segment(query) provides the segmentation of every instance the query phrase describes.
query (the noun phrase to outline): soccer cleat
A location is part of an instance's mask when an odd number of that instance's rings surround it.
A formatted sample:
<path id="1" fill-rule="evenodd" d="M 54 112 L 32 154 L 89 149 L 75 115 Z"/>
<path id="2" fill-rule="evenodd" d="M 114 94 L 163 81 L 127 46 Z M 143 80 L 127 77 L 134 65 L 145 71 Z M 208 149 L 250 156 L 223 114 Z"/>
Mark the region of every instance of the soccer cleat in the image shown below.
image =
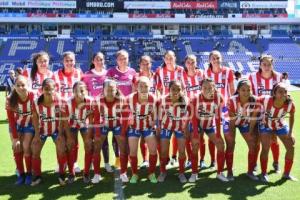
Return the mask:
<path id="1" fill-rule="evenodd" d="M 194 173 L 192 173 L 188 181 L 191 183 L 195 183 L 198 179 L 198 174 Z"/>
<path id="2" fill-rule="evenodd" d="M 149 179 L 151 183 L 158 183 L 158 181 L 154 173 L 148 175 L 148 179 Z"/>
<path id="3" fill-rule="evenodd" d="M 138 175 L 135 174 L 134 173 L 130 179 L 130 183 L 132 184 L 136 184 L 138 181 Z"/>
<path id="4" fill-rule="evenodd" d="M 17 178 L 17 182 L 16 180 L 15 185 L 20 185 L 24 184 L 25 180 L 25 174 L 20 174 Z"/>
<path id="5" fill-rule="evenodd" d="M 212 161 L 209 167 L 210 168 L 213 170 L 216 168 L 216 164 L 215 161 Z"/>
<path id="6" fill-rule="evenodd" d="M 75 162 L 74 165 L 73 170 L 74 168 L 75 173 L 80 173 L 81 171 L 81 170 L 77 162 Z"/>
<path id="7" fill-rule="evenodd" d="M 228 172 L 227 177 L 228 181 L 234 181 L 234 177 L 233 174 L 229 174 Z"/>
<path id="8" fill-rule="evenodd" d="M 90 179 L 90 175 L 88 174 L 84 174 L 83 177 L 83 182 L 87 184 L 91 181 Z"/>
<path id="9" fill-rule="evenodd" d="M 165 172 L 161 172 L 159 176 L 158 177 L 158 182 L 164 182 L 167 176 L 167 173 Z"/>
<path id="10" fill-rule="evenodd" d="M 280 173 L 280 169 L 279 164 L 278 162 L 273 162 L 273 165 L 272 163 L 274 171 L 278 174 Z"/>
<path id="11" fill-rule="evenodd" d="M 170 165 L 174 166 L 178 165 L 178 162 L 176 157 L 172 157 L 170 161 Z"/>
<path id="12" fill-rule="evenodd" d="M 100 174 L 95 174 L 93 178 L 91 180 L 92 183 L 95 184 L 99 183 L 102 179 L 103 181 L 103 179 Z"/>
<path id="13" fill-rule="evenodd" d="M 207 168 L 207 167 L 204 160 L 200 160 L 200 167 L 199 165 L 200 169 L 204 169 Z"/>
<path id="14" fill-rule="evenodd" d="M 185 162 L 185 169 L 187 169 L 191 168 L 191 160 L 190 162 L 189 160 Z"/>
<path id="15" fill-rule="evenodd" d="M 129 181 L 126 171 L 125 173 L 121 174 L 120 177 L 121 181 L 124 183 L 130 182 Z"/>
<path id="16" fill-rule="evenodd" d="M 25 185 L 31 185 L 32 181 L 32 174 L 31 173 L 27 173 L 25 180 Z"/>
<path id="17" fill-rule="evenodd" d="M 142 161 L 144 162 L 140 165 L 140 169 L 148 168 L 149 166 L 149 162 L 145 160 L 146 161 Z"/>
<path id="18" fill-rule="evenodd" d="M 105 163 L 105 168 L 106 172 L 110 173 L 114 171 L 113 170 L 110 164 L 109 163 Z"/>
<path id="19" fill-rule="evenodd" d="M 262 174 L 260 178 L 261 181 L 265 183 L 268 183 L 269 181 L 268 175 L 266 174 Z"/>
<path id="20" fill-rule="evenodd" d="M 186 177 L 185 177 L 184 173 L 180 173 L 178 176 L 180 183 L 186 183 L 187 181 Z"/>
<path id="21" fill-rule="evenodd" d="M 66 184 L 65 178 L 65 174 L 60 174 L 58 178 L 59 182 L 59 183 L 61 186 L 65 186 Z"/>
<path id="22" fill-rule="evenodd" d="M 260 179 L 252 172 L 248 172 L 246 175 L 252 180 L 254 181 L 258 181 Z"/>
<path id="23" fill-rule="evenodd" d="M 228 182 L 229 180 L 225 177 L 223 173 L 218 173 L 220 174 L 217 174 L 216 178 L 222 181 L 223 182 Z"/>
<path id="24" fill-rule="evenodd" d="M 294 181 L 298 181 L 298 179 L 294 177 L 289 174 L 283 174 L 282 179 L 284 179 Z"/>
<path id="25" fill-rule="evenodd" d="M 116 156 L 115 161 L 114 167 L 116 168 L 120 168 L 120 159 L 121 158 L 117 157 Z"/>
<path id="26" fill-rule="evenodd" d="M 75 175 L 71 174 L 69 174 L 68 179 L 68 184 L 70 184 L 74 183 L 75 179 Z"/>
<path id="27" fill-rule="evenodd" d="M 32 180 L 31 186 L 34 186 L 39 185 L 42 181 L 42 177 L 40 176 L 34 176 Z"/>

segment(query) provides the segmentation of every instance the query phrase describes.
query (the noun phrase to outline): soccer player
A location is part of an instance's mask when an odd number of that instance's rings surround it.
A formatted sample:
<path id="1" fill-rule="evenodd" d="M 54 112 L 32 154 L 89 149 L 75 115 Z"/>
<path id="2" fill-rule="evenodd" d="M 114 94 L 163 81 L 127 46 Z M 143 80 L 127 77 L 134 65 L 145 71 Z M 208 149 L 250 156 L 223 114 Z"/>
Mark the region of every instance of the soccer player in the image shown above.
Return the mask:
<path id="1" fill-rule="evenodd" d="M 34 94 L 28 90 L 28 83 L 27 79 L 23 76 L 17 76 L 15 85 L 14 89 L 11 94 L 7 97 L 6 102 L 6 108 L 9 125 L 9 129 L 11 134 L 13 151 L 17 169 L 20 174 L 16 182 L 16 185 L 20 185 L 24 183 L 27 185 L 31 185 L 31 143 L 34 133 L 34 129 L 32 123 L 32 109 Z M 26 175 L 24 168 L 23 159 L 24 157 L 26 168 Z"/>
<path id="2" fill-rule="evenodd" d="M 98 96 L 102 95 L 103 91 L 103 84 L 105 80 L 107 77 L 106 75 L 107 71 L 105 68 L 105 58 L 103 54 L 104 53 L 98 52 L 94 54 L 92 58 L 92 62 L 90 66 L 90 70 L 85 73 L 83 77 L 83 80 L 87 86 L 88 91 L 90 96 L 94 98 L 98 97 Z M 102 149 L 102 153 L 104 158 L 105 168 L 107 172 L 112 172 L 113 170 L 110 164 L 109 163 L 109 151 L 108 140 L 106 139 L 103 144 Z M 116 163 L 115 166 L 119 167 L 119 151 L 115 137 L 113 137 L 112 142 L 116 159 Z"/>
<path id="3" fill-rule="evenodd" d="M 271 138 L 271 134 L 276 134 L 281 141 L 284 145 L 286 150 L 284 172 L 282 178 L 285 179 L 296 181 L 297 179 L 290 175 L 290 172 L 293 164 L 294 154 L 294 150 L 295 140 L 293 132 L 294 122 L 295 105 L 291 97 L 287 93 L 287 87 L 284 83 L 281 82 L 274 85 L 271 96 L 266 96 L 262 99 L 264 110 L 264 117 L 262 122 L 259 127 L 261 139 L 262 149 L 260 158 L 262 174 L 261 179 L 264 182 L 268 182 L 267 170 L 268 158 L 268 154 L 270 147 Z M 287 114 L 289 114 L 289 124 L 286 123 L 284 119 Z"/>
<path id="4" fill-rule="evenodd" d="M 258 72 L 257 72 L 250 74 L 249 79 L 251 81 L 252 89 L 253 94 L 257 96 L 270 95 L 274 85 L 282 81 L 282 75 L 274 70 L 273 61 L 273 59 L 271 55 L 262 55 L 260 58 L 260 63 Z M 280 173 L 279 158 L 280 150 L 279 148 L 279 144 L 277 140 L 277 137 L 274 133 L 272 136 L 271 145 L 271 149 L 273 157 L 273 167 L 276 173 Z M 259 142 L 257 142 L 257 158 L 258 156 L 259 151 L 260 145 L 259 147 Z"/>
<path id="5" fill-rule="evenodd" d="M 137 152 L 139 140 L 140 137 L 143 137 L 149 148 L 149 170 L 148 168 L 149 175 L 148 177 L 151 183 L 158 183 L 155 174 L 155 170 L 157 159 L 157 148 L 155 132 L 156 130 L 155 125 L 157 113 L 157 102 L 155 96 L 149 92 L 151 85 L 150 79 L 142 75 L 137 81 L 137 91 L 130 95 L 127 99 L 127 104 L 130 111 L 131 116 L 133 116 L 129 123 L 128 138 L 130 154 L 130 160 L 132 171 L 132 176 L 129 183 L 137 183 L 138 179 L 137 164 L 138 161 L 137 156 Z"/>
<path id="6" fill-rule="evenodd" d="M 158 105 L 158 113 L 159 125 L 158 129 L 160 133 L 160 174 L 158 178 L 158 182 L 164 182 L 167 176 L 166 167 L 168 160 L 168 156 L 170 140 L 173 132 L 178 142 L 179 162 L 179 174 L 178 178 L 181 183 L 185 183 L 187 180 L 184 174 L 186 157 L 185 152 L 185 139 L 187 122 L 188 112 L 188 100 L 185 95 L 183 90 L 181 81 L 175 80 L 170 82 L 169 89 L 170 89 L 170 93 L 162 98 Z"/>
<path id="7" fill-rule="evenodd" d="M 51 78 L 53 75 L 52 71 L 50 71 L 49 66 L 49 56 L 47 52 L 41 51 L 32 55 L 32 68 L 28 68 L 23 71 L 23 76 L 27 77 L 28 79 L 28 84 L 30 89 L 35 93 L 36 97 L 40 96 L 42 92 L 42 82 L 47 78 Z"/>

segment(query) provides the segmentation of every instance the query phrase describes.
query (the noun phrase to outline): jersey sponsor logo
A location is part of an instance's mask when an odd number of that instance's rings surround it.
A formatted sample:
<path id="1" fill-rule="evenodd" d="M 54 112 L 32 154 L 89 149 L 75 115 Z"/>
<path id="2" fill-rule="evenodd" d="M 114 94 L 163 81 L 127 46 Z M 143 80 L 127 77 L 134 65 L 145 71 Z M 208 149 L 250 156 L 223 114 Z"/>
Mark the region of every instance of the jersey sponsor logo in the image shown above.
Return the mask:
<path id="1" fill-rule="evenodd" d="M 39 81 L 34 81 L 32 84 L 32 89 L 38 89 L 42 87 L 43 86 L 39 83 L 37 82 Z"/>
<path id="2" fill-rule="evenodd" d="M 188 84 L 187 87 L 187 91 L 193 91 L 200 90 L 201 89 L 200 85 L 191 86 L 191 84 Z"/>
<path id="3" fill-rule="evenodd" d="M 225 88 L 225 84 L 223 83 L 216 83 L 215 86 L 216 84 L 216 88 Z"/>
<path id="4" fill-rule="evenodd" d="M 24 112 L 20 109 L 17 109 L 17 114 L 21 116 L 28 116 L 32 114 L 32 112 L 30 111 Z"/>

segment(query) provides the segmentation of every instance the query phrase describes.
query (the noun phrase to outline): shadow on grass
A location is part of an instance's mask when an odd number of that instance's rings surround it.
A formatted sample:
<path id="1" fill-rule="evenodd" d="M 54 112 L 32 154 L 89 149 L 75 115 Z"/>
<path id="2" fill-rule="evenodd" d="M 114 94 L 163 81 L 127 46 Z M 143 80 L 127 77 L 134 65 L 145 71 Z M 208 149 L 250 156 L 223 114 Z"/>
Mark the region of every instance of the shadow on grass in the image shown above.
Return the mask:
<path id="1" fill-rule="evenodd" d="M 58 183 L 58 175 L 53 173 L 53 171 L 47 171 L 42 173 L 43 182 L 39 185 L 34 187 L 25 185 L 19 186 L 13 185 L 16 180 L 16 175 L 8 176 L 0 176 L 0 195 L 8 195 L 10 200 L 14 200 L 27 199 L 31 195 L 40 195 L 39 199 L 59 199 L 57 198 L 72 196 L 71 198 L 74 199 L 76 195 L 76 199 L 94 199 L 97 195 L 106 194 L 113 195 L 113 184 L 114 186 L 113 174 L 103 173 L 103 181 L 96 185 L 83 183 L 82 177 L 81 175 L 77 175 L 75 182 L 72 184 L 64 186 L 60 186 Z"/>

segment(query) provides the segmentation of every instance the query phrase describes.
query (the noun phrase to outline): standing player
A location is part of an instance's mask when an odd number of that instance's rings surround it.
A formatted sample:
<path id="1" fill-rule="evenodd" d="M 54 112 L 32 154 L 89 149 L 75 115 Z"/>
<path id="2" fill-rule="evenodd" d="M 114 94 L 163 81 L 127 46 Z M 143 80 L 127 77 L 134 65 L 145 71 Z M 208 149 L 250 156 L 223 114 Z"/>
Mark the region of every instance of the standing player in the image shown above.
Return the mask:
<path id="1" fill-rule="evenodd" d="M 198 177 L 198 145 L 199 141 L 198 134 L 202 132 L 206 133 L 210 140 L 216 145 L 217 151 L 217 178 L 224 182 L 228 182 L 228 180 L 223 174 L 224 164 L 225 160 L 224 143 L 222 137 L 218 137 L 216 133 L 216 125 L 218 129 L 220 126 L 220 124 L 216 122 L 215 118 L 220 114 L 223 103 L 223 98 L 219 92 L 217 92 L 215 84 L 212 79 L 204 79 L 201 86 L 201 93 L 198 94 L 196 98 L 193 99 L 192 106 L 193 110 L 192 115 L 192 130 L 189 132 L 193 132 L 192 147 L 193 147 L 192 162 L 192 174 L 190 178 L 189 177 L 189 182 L 195 182 Z"/>
<path id="2" fill-rule="evenodd" d="M 94 125 L 98 126 L 95 131 L 94 140 L 94 153 L 93 160 L 94 170 L 95 174 L 93 179 L 93 183 L 98 183 L 102 178 L 100 174 L 100 153 L 102 145 L 108 134 L 111 131 L 116 138 L 120 151 L 121 173 L 120 177 L 123 182 L 128 182 L 127 171 L 128 156 L 126 135 L 127 127 L 125 118 L 127 117 L 124 102 L 122 95 L 117 87 L 117 82 L 111 79 L 109 79 L 104 82 L 104 89 L 103 94 L 100 98 L 96 100 L 96 104 L 94 107 Z"/>
<path id="3" fill-rule="evenodd" d="M 41 183 L 42 180 L 41 175 L 41 157 L 40 157 L 42 149 L 48 137 L 51 137 L 56 147 L 56 153 L 59 166 L 59 185 L 66 185 L 65 178 L 65 164 L 67 163 L 68 159 L 66 151 L 66 139 L 65 135 L 69 137 L 70 133 L 65 134 L 62 132 L 68 132 L 69 130 L 67 119 L 65 112 L 66 108 L 66 103 L 57 97 L 55 86 L 53 79 L 48 78 L 43 81 L 42 86 L 42 93 L 39 97 L 35 102 L 33 108 L 33 123 L 35 134 L 32 143 L 32 165 L 34 176 L 31 186 L 35 186 Z M 71 138 L 67 138 L 68 146 L 72 146 L 74 143 Z M 70 173 L 72 170 L 69 169 Z"/>
<path id="4" fill-rule="evenodd" d="M 222 66 L 222 56 L 220 52 L 215 50 L 209 54 L 209 62 L 210 62 L 209 66 L 205 71 L 205 77 L 211 78 L 215 83 L 215 85 L 220 94 L 223 96 L 224 100 L 224 105 L 226 105 L 229 98 L 234 92 L 234 77 L 233 72 L 230 68 Z M 225 106 L 223 107 L 222 108 L 222 113 L 218 113 L 221 115 L 217 117 L 216 116 L 217 123 L 221 123 L 220 119 L 222 119 L 223 127 L 223 132 L 227 131 L 229 122 L 225 118 L 228 114 L 228 110 L 226 106 Z M 209 142 L 209 149 L 211 157 L 211 163 L 210 167 L 214 167 L 215 165 L 215 148 L 214 144 L 210 141 Z M 217 137 L 221 137 L 221 130 L 217 128 Z M 226 153 L 226 160 L 230 155 Z M 201 147 L 204 144 L 200 144 Z"/>
<path id="5" fill-rule="evenodd" d="M 83 77 L 83 80 L 87 86 L 88 91 L 90 96 L 94 98 L 98 97 L 98 96 L 102 95 L 103 91 L 103 84 L 106 78 L 107 78 L 106 74 L 107 72 L 105 68 L 105 58 L 103 54 L 104 53 L 98 52 L 92 56 L 92 62 L 90 66 L 90 70 L 85 73 Z M 106 139 L 103 144 L 102 149 L 105 164 L 105 168 L 107 172 L 111 172 L 113 171 L 111 166 L 109 163 L 109 151 L 108 140 Z M 116 158 L 116 161 L 115 166 L 119 167 L 119 152 L 118 148 L 117 143 L 114 137 L 113 137 L 112 141 Z"/>
<path id="6" fill-rule="evenodd" d="M 275 71 L 274 70 L 273 64 L 273 60 L 272 56 L 268 55 L 262 55 L 260 58 L 260 64 L 259 71 L 252 74 L 251 73 L 249 79 L 251 82 L 253 94 L 257 96 L 270 95 L 274 85 L 282 81 L 282 77 L 281 74 Z M 273 167 L 277 174 L 278 173 L 280 172 L 279 163 L 279 144 L 277 140 L 277 137 L 274 133 L 272 136 L 271 145 L 271 149 L 273 156 Z M 257 141 L 257 156 L 258 158 L 259 148 L 259 144 Z"/>
<path id="7" fill-rule="evenodd" d="M 141 76 L 137 81 L 137 92 L 135 92 L 128 97 L 127 102 L 128 107 L 133 118 L 130 122 L 130 126 L 128 132 L 128 136 L 130 155 L 130 160 L 132 171 L 132 176 L 129 183 L 137 183 L 138 179 L 137 170 L 137 163 L 138 161 L 137 156 L 137 152 L 139 140 L 140 137 L 143 137 L 149 148 L 149 159 L 150 165 L 148 170 L 149 174 L 148 179 L 153 183 L 158 183 L 155 174 L 155 170 L 157 159 L 157 147 L 155 133 L 155 126 L 157 110 L 157 104 L 155 96 L 148 92 L 151 86 L 151 82 L 147 77 Z"/>
<path id="8" fill-rule="evenodd" d="M 174 134 L 178 142 L 179 158 L 179 173 L 178 178 L 181 183 L 185 183 L 187 180 L 184 174 L 186 157 L 185 152 L 185 132 L 187 124 L 188 106 L 188 100 L 184 94 L 181 81 L 171 81 L 169 86 L 170 90 L 170 93 L 162 98 L 160 103 L 158 105 L 158 113 L 159 125 L 158 129 L 160 132 L 160 174 L 158 178 L 158 182 L 164 182 L 167 175 L 166 169 L 166 165 L 168 161 L 168 156 L 170 140 L 174 132 Z"/>
<path id="9" fill-rule="evenodd" d="M 49 70 L 49 56 L 47 52 L 41 51 L 32 55 L 32 69 L 28 68 L 23 71 L 23 75 L 28 78 L 28 84 L 30 89 L 34 92 L 37 97 L 41 95 L 42 91 L 42 82 L 47 78 L 51 78 L 53 75 L 52 71 Z"/>
<path id="10" fill-rule="evenodd" d="M 171 81 L 176 80 L 182 81 L 183 73 L 184 70 L 183 67 L 177 65 L 176 62 L 176 56 L 174 52 L 169 50 L 164 55 L 164 61 L 163 65 L 156 70 L 155 74 L 156 90 L 159 91 L 162 97 L 169 94 L 170 89 L 169 86 Z M 173 150 L 172 154 L 172 158 L 169 162 L 174 165 L 177 161 L 176 155 L 177 153 L 178 147 L 176 137 L 173 137 L 172 142 Z"/>
<path id="11" fill-rule="evenodd" d="M 32 125 L 32 109 L 34 94 L 28 91 L 28 87 L 27 79 L 23 76 L 19 76 L 16 80 L 15 87 L 11 94 L 7 97 L 6 104 L 7 115 L 9 124 L 9 129 L 11 134 L 13 151 L 17 169 L 20 174 L 16 182 L 16 185 L 20 185 L 25 182 L 26 186 L 31 184 L 31 143 L 34 133 L 34 129 Z M 26 175 L 24 170 L 23 161 L 23 157 L 25 159 L 26 171 Z"/>
<path id="12" fill-rule="evenodd" d="M 5 85 L 6 86 L 5 91 L 6 92 L 5 95 L 6 96 L 10 95 L 14 88 L 16 78 L 15 73 L 15 71 L 14 70 L 10 70 L 9 72 L 9 76 L 6 80 Z"/>
<path id="13" fill-rule="evenodd" d="M 267 170 L 268 160 L 268 154 L 270 146 L 271 138 L 271 134 L 276 134 L 282 142 L 286 148 L 285 161 L 284 172 L 282 178 L 291 180 L 296 181 L 297 179 L 290 175 L 290 172 L 293 164 L 294 156 L 294 150 L 295 140 L 293 132 L 294 122 L 295 105 L 293 101 L 287 93 L 287 86 L 283 83 L 277 83 L 274 87 L 271 96 L 266 96 L 262 99 L 264 110 L 265 116 L 260 126 L 260 132 L 262 148 L 260 159 L 261 165 L 262 174 L 261 179 L 264 182 L 268 182 Z M 289 126 L 284 119 L 287 114 L 289 114 Z"/>
<path id="14" fill-rule="evenodd" d="M 192 54 L 185 57 L 185 69 L 183 75 L 183 85 L 188 97 L 190 100 L 194 98 L 200 91 L 201 89 L 200 84 L 203 79 L 203 74 L 202 70 L 198 69 L 197 64 L 197 57 Z M 189 132 L 187 132 L 186 143 L 186 147 L 188 158 L 188 162 L 186 163 L 186 167 L 190 167 L 191 165 L 191 156 L 192 152 L 191 147 L 191 136 Z M 205 146 L 204 142 L 200 143 L 203 144 L 200 149 L 201 161 L 200 160 L 201 166 L 199 167 L 204 167 L 204 162 Z M 204 140 L 203 135 L 202 133 L 200 136 L 201 137 L 203 141 Z"/>
<path id="15" fill-rule="evenodd" d="M 73 87 L 74 83 L 81 80 L 83 76 L 81 69 L 75 67 L 75 63 L 76 61 L 74 52 L 68 51 L 63 53 L 63 68 L 59 70 L 54 73 L 53 78 L 56 84 L 56 88 L 58 92 L 58 95 L 65 100 L 73 96 Z M 74 163 L 75 172 L 79 173 L 81 171 L 77 163 L 79 145 L 78 144 L 78 137 L 76 137 L 74 149 L 75 153 L 75 165 Z"/>

